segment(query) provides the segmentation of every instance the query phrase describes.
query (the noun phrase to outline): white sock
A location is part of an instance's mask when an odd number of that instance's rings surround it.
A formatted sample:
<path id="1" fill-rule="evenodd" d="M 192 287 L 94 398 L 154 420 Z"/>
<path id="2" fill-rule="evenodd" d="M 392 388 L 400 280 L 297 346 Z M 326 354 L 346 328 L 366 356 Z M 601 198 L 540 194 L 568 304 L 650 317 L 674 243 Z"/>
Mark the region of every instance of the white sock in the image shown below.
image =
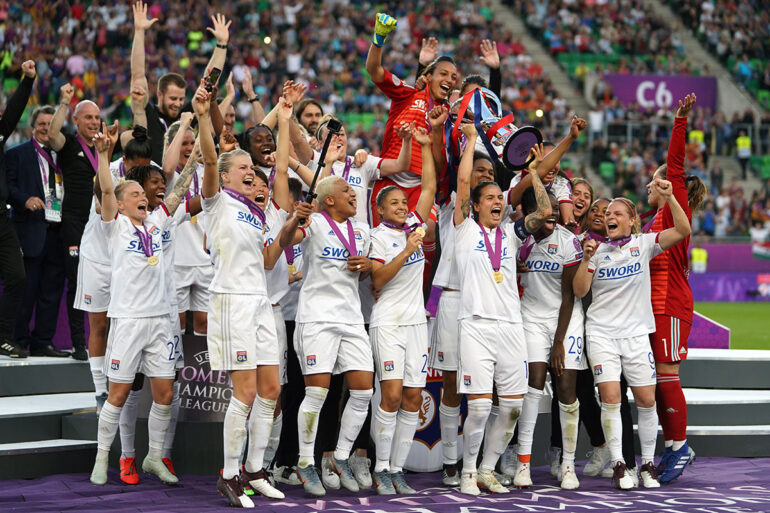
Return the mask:
<path id="1" fill-rule="evenodd" d="M 439 408 L 439 412 L 443 458 L 443 463 L 450 465 L 456 464 L 458 460 L 457 446 L 459 422 L 460 418 L 460 406 L 452 407 L 440 403 Z"/>
<path id="2" fill-rule="evenodd" d="M 282 412 L 279 412 L 278 416 L 274 417 L 272 426 L 268 440 L 268 443 L 264 453 L 263 462 L 263 468 L 269 468 L 275 458 L 275 457 L 280 440 L 280 434 L 282 429 L 283 421 Z"/>
<path id="3" fill-rule="evenodd" d="M 105 358 L 103 355 L 99 357 L 89 357 L 89 364 L 96 395 L 99 395 L 107 393 L 107 378 L 104 372 L 104 362 Z"/>
<path id="4" fill-rule="evenodd" d="M 491 408 L 490 414 L 487 419 L 485 426 L 485 436 L 484 438 L 482 452 L 486 452 L 487 449 L 490 442 L 490 434 L 493 426 L 497 419 L 499 412 L 499 406 L 494 404 L 493 404 Z"/>
<path id="5" fill-rule="evenodd" d="M 247 431 L 246 427 L 248 417 L 251 407 L 241 402 L 234 397 L 231 397 L 225 416 L 223 424 L 223 441 L 224 465 L 222 473 L 223 479 L 230 479 L 239 473 L 243 442 L 245 440 Z"/>
<path id="6" fill-rule="evenodd" d="M 350 390 L 350 397 L 344 409 L 340 423 L 340 430 L 337 445 L 334 453 L 334 457 L 339 460 L 344 460 L 349 458 L 352 448 L 366 418 L 368 411 L 371 398 L 373 394 L 373 389 L 366 390 Z"/>
<path id="7" fill-rule="evenodd" d="M 492 399 L 481 398 L 467 401 L 468 412 L 465 420 L 463 438 L 463 473 L 476 473 L 476 462 L 484 434 L 484 430 L 486 422 L 491 410 L 492 404 Z"/>
<path id="8" fill-rule="evenodd" d="M 153 402 L 149 413 L 148 422 L 149 449 L 147 457 L 151 459 L 161 460 L 166 434 L 171 417 L 171 405 L 163 405 Z"/>
<path id="9" fill-rule="evenodd" d="M 669 448 L 669 447 L 673 448 L 674 442 L 673 440 L 665 440 L 664 443 L 664 447 Z"/>
<path id="10" fill-rule="evenodd" d="M 481 469 L 486 470 L 494 470 L 495 466 L 508 445 L 513 435 L 518 420 L 520 419 L 523 406 L 523 399 L 519 399 L 499 398 L 499 413 L 495 422 L 487 431 L 486 437 L 489 441 L 485 447 L 481 465 Z"/>
<path id="11" fill-rule="evenodd" d="M 390 471 L 394 473 L 402 471 L 405 462 L 409 454 L 416 429 L 418 421 L 418 412 L 411 412 L 400 409 L 398 413 L 390 467 Z"/>
<path id="12" fill-rule="evenodd" d="M 623 462 L 622 447 L 622 423 L 620 413 L 620 404 L 614 404 L 602 403 L 600 418 L 607 447 L 609 447 L 612 465 L 619 461 Z"/>
<path id="13" fill-rule="evenodd" d="M 656 406 L 654 405 L 648 408 L 637 407 L 638 415 L 638 433 L 641 450 L 642 464 L 653 462 L 655 453 L 658 425 L 658 418 Z"/>
<path id="14" fill-rule="evenodd" d="M 121 458 L 135 457 L 135 437 L 138 402 L 140 391 L 136 391 L 132 390 L 127 397 L 121 412 L 119 424 L 120 426 L 121 452 Z"/>
<path id="15" fill-rule="evenodd" d="M 179 395 L 180 385 L 179 381 L 175 381 L 173 385 L 173 396 L 171 404 L 170 418 L 164 442 L 162 457 L 170 459 L 174 441 L 176 428 L 178 419 L 181 400 Z"/>
<path id="16" fill-rule="evenodd" d="M 686 442 L 686 438 L 685 440 L 679 441 L 672 441 L 671 448 L 672 446 L 672 450 L 676 451 L 680 449 Z"/>
<path id="17" fill-rule="evenodd" d="M 256 399 L 252 408 L 250 420 L 248 424 L 249 439 L 248 454 L 245 466 L 246 472 L 257 472 L 263 468 L 264 456 L 274 422 L 274 414 L 277 401 L 263 398 L 257 395 Z"/>
<path id="18" fill-rule="evenodd" d="M 298 415 L 299 455 L 298 466 L 303 468 L 314 463 L 314 448 L 318 424 L 318 418 L 328 392 L 328 388 L 316 387 L 308 387 L 305 388 L 305 396 L 299 408 Z"/>
<path id="19" fill-rule="evenodd" d="M 574 465 L 577 442 L 579 423 L 579 401 L 575 400 L 572 404 L 567 405 L 559 402 L 559 413 L 562 432 L 562 463 L 565 463 Z"/>
<path id="20" fill-rule="evenodd" d="M 98 420 L 97 444 L 99 452 L 104 452 L 109 453 L 112 444 L 118 429 L 118 425 L 121 414 L 122 408 L 115 406 L 108 402 L 105 402 Z"/>
<path id="21" fill-rule="evenodd" d="M 374 413 L 374 426 L 376 454 L 376 461 L 374 471 L 379 472 L 389 469 L 394 435 L 396 427 L 398 412 L 386 412 L 380 405 Z"/>
<path id="22" fill-rule="evenodd" d="M 544 391 L 529 386 L 523 401 L 521 416 L 519 420 L 518 441 L 518 454 L 525 456 L 531 454 L 535 428 L 538 415 L 540 401 L 544 394 Z"/>

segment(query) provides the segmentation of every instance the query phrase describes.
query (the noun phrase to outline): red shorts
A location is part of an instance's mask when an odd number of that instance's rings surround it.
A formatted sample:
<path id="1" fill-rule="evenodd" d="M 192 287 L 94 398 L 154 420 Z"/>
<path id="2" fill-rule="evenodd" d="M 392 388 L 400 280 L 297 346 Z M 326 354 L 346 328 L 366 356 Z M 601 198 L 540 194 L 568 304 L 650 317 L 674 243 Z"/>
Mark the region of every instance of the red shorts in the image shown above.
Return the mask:
<path id="1" fill-rule="evenodd" d="M 392 180 L 388 178 L 382 178 L 374 183 L 372 190 L 370 207 L 372 213 L 371 218 L 373 228 L 380 224 L 380 220 L 376 208 L 376 199 L 379 192 L 384 188 L 388 186 L 395 186 L 402 190 L 406 195 L 409 209 L 411 211 L 415 210 L 421 193 L 421 186 L 409 188 L 402 187 Z M 430 219 L 435 223 L 437 219 L 437 212 L 435 206 L 431 210 Z"/>
<path id="2" fill-rule="evenodd" d="M 687 342 L 691 328 L 691 324 L 672 316 L 664 315 L 655 315 L 656 329 L 655 333 L 650 335 L 650 340 L 654 357 L 656 363 L 675 363 L 686 359 L 688 352 Z"/>

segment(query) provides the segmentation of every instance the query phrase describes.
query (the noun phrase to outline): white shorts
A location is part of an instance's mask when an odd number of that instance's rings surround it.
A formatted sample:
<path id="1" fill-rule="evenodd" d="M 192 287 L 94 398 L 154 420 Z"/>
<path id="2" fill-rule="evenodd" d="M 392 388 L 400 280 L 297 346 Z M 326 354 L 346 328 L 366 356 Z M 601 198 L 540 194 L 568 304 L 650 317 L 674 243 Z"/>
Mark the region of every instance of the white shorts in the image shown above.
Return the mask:
<path id="1" fill-rule="evenodd" d="M 545 323 L 529 322 L 525 320 L 523 325 L 527 346 L 528 362 L 549 362 L 557 325 L 557 322 Z M 564 349 L 565 355 L 564 364 L 566 369 L 575 370 L 584 370 L 588 368 L 584 348 L 583 313 L 582 308 L 574 310 L 564 340 Z"/>
<path id="2" fill-rule="evenodd" d="M 175 375 L 175 366 L 177 359 L 173 337 L 167 315 L 142 318 L 113 318 L 110 325 L 105 362 L 105 371 L 109 380 L 116 383 L 132 383 L 139 368 L 147 377 L 156 378 L 173 379 Z"/>
<path id="3" fill-rule="evenodd" d="M 287 382 L 287 356 L 288 352 L 287 343 L 287 336 L 286 327 L 281 307 L 280 305 L 275 305 L 271 308 L 273 309 L 274 322 L 276 330 L 277 338 L 278 364 L 279 378 L 281 386 L 285 385 Z"/>
<path id="4" fill-rule="evenodd" d="M 491 394 L 495 384 L 499 396 L 523 395 L 527 392 L 528 378 L 527 348 L 522 324 L 473 317 L 460 320 L 460 337 L 458 377 L 458 392 L 462 394 Z"/>
<path id="5" fill-rule="evenodd" d="M 362 324 L 342 324 L 331 322 L 309 322 L 296 324 L 294 335 L 294 346 L 304 375 L 331 373 L 338 374 L 355 370 L 373 372 L 373 357 L 369 338 Z"/>
<path id="6" fill-rule="evenodd" d="M 105 264 L 101 264 L 83 257 L 80 257 L 78 268 L 76 297 L 74 303 L 74 308 L 80 310 L 93 313 L 98 313 L 107 312 L 110 300 L 111 265 Z"/>
<path id="7" fill-rule="evenodd" d="M 208 288 L 213 278 L 214 271 L 211 265 L 204 266 L 174 266 L 178 307 L 180 313 L 189 311 L 200 312 L 207 312 L 210 295 Z"/>
<path id="8" fill-rule="evenodd" d="M 426 383 L 428 351 L 429 347 L 427 323 L 399 326 L 390 325 L 371 327 L 370 332 L 371 343 L 374 356 L 375 368 L 379 380 L 403 380 L 402 386 L 407 387 L 424 388 Z"/>
<path id="9" fill-rule="evenodd" d="M 619 339 L 613 339 L 591 336 L 588 340 L 589 345 L 588 352 L 591 368 L 593 372 L 595 383 L 612 382 L 620 382 L 621 370 L 630 387 L 656 385 L 656 373 L 654 360 L 648 334 L 635 337 Z"/>
<path id="10" fill-rule="evenodd" d="M 429 367 L 443 371 L 457 371 L 458 365 L 459 318 L 461 301 L 460 291 L 443 291 L 439 300 L 434 326 L 432 333 Z"/>
<path id="11" fill-rule="evenodd" d="M 176 358 L 175 370 L 183 369 L 184 365 L 183 339 L 179 316 L 175 307 L 175 305 L 172 305 L 172 311 L 169 315 L 169 321 L 171 325 L 171 331 L 173 339 Z"/>
<path id="12" fill-rule="evenodd" d="M 266 296 L 258 295 L 227 294 L 211 293 L 211 300 L 209 305 L 207 342 L 211 367 L 212 370 L 247 370 L 254 369 L 259 365 L 278 365 L 278 348 L 276 330 L 272 308 Z"/>

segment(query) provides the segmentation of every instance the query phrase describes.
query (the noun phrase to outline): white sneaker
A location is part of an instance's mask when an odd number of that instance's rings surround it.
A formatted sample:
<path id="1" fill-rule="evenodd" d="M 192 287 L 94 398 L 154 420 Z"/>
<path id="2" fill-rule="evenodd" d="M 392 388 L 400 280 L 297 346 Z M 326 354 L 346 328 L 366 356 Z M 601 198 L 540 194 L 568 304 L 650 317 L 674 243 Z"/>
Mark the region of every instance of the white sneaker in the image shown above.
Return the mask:
<path id="1" fill-rule="evenodd" d="M 480 495 L 481 493 L 477 483 L 477 473 L 469 473 L 463 472 L 461 476 L 460 485 L 460 493 L 476 496 Z"/>
<path id="2" fill-rule="evenodd" d="M 515 474 L 517 465 L 517 445 L 509 445 L 505 450 L 501 457 L 500 464 L 500 468 L 503 474 L 504 474 L 512 478 Z"/>
<path id="3" fill-rule="evenodd" d="M 569 464 L 563 463 L 560 470 L 562 476 L 560 485 L 562 489 L 569 490 L 574 490 L 579 488 L 579 481 L 576 474 L 574 464 Z"/>
<path id="4" fill-rule="evenodd" d="M 322 461 L 321 470 L 321 475 L 323 484 L 326 489 L 332 489 L 337 490 L 341 487 L 339 475 L 332 470 L 331 465 L 331 456 L 327 457 L 323 457 Z"/>
<path id="5" fill-rule="evenodd" d="M 302 484 L 297 475 L 296 469 L 292 467 L 286 466 L 280 466 L 275 468 L 273 472 L 273 476 L 276 482 L 289 485 L 300 485 Z"/>
<path id="6" fill-rule="evenodd" d="M 550 463 L 550 472 L 552 476 L 560 480 L 561 478 L 559 474 L 561 467 L 561 459 L 562 449 L 557 447 L 551 447 L 547 455 L 547 459 Z"/>
<path id="7" fill-rule="evenodd" d="M 605 478 L 609 478 L 613 477 L 613 467 L 609 464 L 601 471 L 600 476 Z"/>
<path id="8" fill-rule="evenodd" d="M 634 481 L 632 477 L 635 473 L 628 470 L 626 466 L 622 461 L 617 461 L 613 467 L 613 482 L 616 487 L 622 490 L 630 490 L 634 488 Z"/>
<path id="9" fill-rule="evenodd" d="M 105 485 L 108 480 L 108 454 L 105 450 L 102 458 L 98 452 L 90 478 L 91 483 L 98 485 Z"/>
<path id="10" fill-rule="evenodd" d="M 143 460 L 142 467 L 143 472 L 144 472 L 156 475 L 160 480 L 167 484 L 175 484 L 179 482 L 179 479 L 169 471 L 165 464 L 161 460 L 150 458 L 149 455 Z"/>
<path id="11" fill-rule="evenodd" d="M 639 486 L 639 477 L 637 473 L 637 469 L 636 468 L 632 469 L 628 469 L 626 474 L 630 474 L 631 479 L 633 483 L 633 488 L 638 488 Z"/>
<path id="12" fill-rule="evenodd" d="M 498 473 L 496 470 L 494 473 L 495 477 L 501 485 L 506 486 L 506 487 L 511 485 L 512 483 L 512 477 L 505 474 Z"/>
<path id="13" fill-rule="evenodd" d="M 529 487 L 533 484 L 531 479 L 530 470 L 530 463 L 519 462 L 519 464 L 513 479 L 513 485 L 520 488 L 525 487 Z"/>
<path id="14" fill-rule="evenodd" d="M 656 469 L 653 463 L 646 463 L 641 466 L 640 473 L 641 483 L 644 488 L 658 488 L 661 486 L 660 482 L 658 478 Z"/>
<path id="15" fill-rule="evenodd" d="M 256 492 L 270 499 L 284 499 L 285 495 L 280 491 L 273 487 L 269 481 L 267 473 L 264 469 L 262 469 L 255 473 L 249 473 L 244 470 L 241 474 L 242 482 L 246 479 L 251 488 Z"/>
<path id="16" fill-rule="evenodd" d="M 590 457 L 588 461 L 585 465 L 582 472 L 584 476 L 597 476 L 607 467 L 610 461 L 610 455 L 609 448 L 606 444 L 605 446 L 593 448 L 590 453 Z M 612 474 L 610 469 L 607 475 L 602 477 L 611 477 Z"/>
<path id="17" fill-rule="evenodd" d="M 481 469 L 477 474 L 477 484 L 491 493 L 508 493 L 509 489 L 501 485 L 499 481 L 496 478 L 493 471 L 484 469 Z"/>
<path id="18" fill-rule="evenodd" d="M 370 488 L 372 485 L 372 478 L 369 468 L 370 470 L 371 461 L 367 458 L 354 455 L 350 457 L 350 466 L 356 480 L 358 482 L 359 488 Z"/>

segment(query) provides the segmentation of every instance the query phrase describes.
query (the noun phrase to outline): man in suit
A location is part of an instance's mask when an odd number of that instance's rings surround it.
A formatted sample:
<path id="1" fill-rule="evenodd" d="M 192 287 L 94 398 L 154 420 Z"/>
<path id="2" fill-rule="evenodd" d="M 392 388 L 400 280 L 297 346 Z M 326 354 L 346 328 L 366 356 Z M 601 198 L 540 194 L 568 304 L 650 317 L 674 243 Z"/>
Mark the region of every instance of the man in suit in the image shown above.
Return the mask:
<path id="1" fill-rule="evenodd" d="M 26 358 L 29 354 L 27 350 L 18 346 L 13 339 L 14 324 L 24 291 L 25 276 L 19 240 L 7 214 L 8 191 L 3 150 L 5 142 L 15 129 L 23 113 L 29 98 L 36 73 L 34 60 L 22 63 L 22 69 L 24 76 L 15 92 L 7 101 L 4 113 L 0 118 L 0 278 L 3 288 L 0 298 L 0 355 L 9 356 L 13 358 Z"/>
<path id="2" fill-rule="evenodd" d="M 13 208 L 12 221 L 21 244 L 27 280 L 22 305 L 16 320 L 15 336 L 17 344 L 22 347 L 29 346 L 32 356 L 66 357 L 70 354 L 53 348 L 52 342 L 56 329 L 65 275 L 65 262 L 64 247 L 61 235 L 61 202 L 64 193 L 61 174 L 56 157 L 48 146 L 48 129 L 55 110 L 51 105 L 35 108 L 31 116 L 32 139 L 6 151 L 6 162 L 10 204 Z M 35 315 L 34 328 L 30 334 L 29 325 L 34 309 Z"/>

